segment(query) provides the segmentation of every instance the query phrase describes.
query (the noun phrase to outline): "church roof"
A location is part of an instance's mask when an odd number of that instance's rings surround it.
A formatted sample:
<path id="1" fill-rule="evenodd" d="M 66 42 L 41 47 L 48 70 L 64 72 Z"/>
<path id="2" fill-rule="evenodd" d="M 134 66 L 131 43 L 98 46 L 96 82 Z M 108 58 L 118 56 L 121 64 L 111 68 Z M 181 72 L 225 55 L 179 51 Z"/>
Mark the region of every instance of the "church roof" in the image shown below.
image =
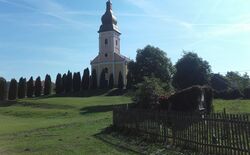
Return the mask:
<path id="1" fill-rule="evenodd" d="M 108 0 L 106 4 L 106 11 L 104 15 L 103 14 L 101 21 L 102 19 L 102 26 L 101 24 L 100 28 L 98 32 L 100 33 L 101 32 L 111 31 L 115 31 L 119 33 L 120 33 L 117 23 L 117 20 L 113 13 L 112 8 L 112 4 L 110 0 Z"/>
<path id="2" fill-rule="evenodd" d="M 92 61 L 91 62 L 91 66 L 93 64 L 106 63 L 121 62 L 125 62 L 123 61 L 128 62 L 130 61 L 130 59 L 120 54 L 116 53 L 114 53 L 114 61 L 112 60 L 108 61 L 102 58 L 101 55 L 99 55 Z"/>

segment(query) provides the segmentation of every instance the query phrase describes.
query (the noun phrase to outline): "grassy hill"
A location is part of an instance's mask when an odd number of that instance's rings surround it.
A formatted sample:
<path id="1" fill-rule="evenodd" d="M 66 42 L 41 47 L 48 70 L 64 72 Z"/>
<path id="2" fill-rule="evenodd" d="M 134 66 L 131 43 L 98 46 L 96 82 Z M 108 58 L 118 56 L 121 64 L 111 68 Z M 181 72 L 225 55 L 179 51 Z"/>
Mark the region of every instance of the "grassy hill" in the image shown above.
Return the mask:
<path id="1" fill-rule="evenodd" d="M 138 154 L 138 152 L 147 151 L 152 152 L 160 149 L 154 146 L 146 151 L 142 142 L 140 142 L 140 147 L 138 143 L 124 140 L 127 137 L 121 137 L 117 139 L 111 136 L 107 136 L 103 138 L 101 133 L 104 129 L 112 124 L 112 109 L 113 105 L 124 104 L 131 103 L 131 98 L 124 96 L 109 96 L 99 95 L 101 96 L 89 97 L 62 97 L 40 98 L 20 100 L 8 106 L 4 106 L 0 107 L 0 154 L 95 154 Z M 250 101 L 231 101 L 215 100 L 215 111 L 218 112 L 222 111 L 225 106 L 228 112 L 241 113 L 250 112 Z M 180 153 L 166 151 L 165 154 L 175 155 Z M 129 145 L 128 142 L 134 144 L 135 145 Z M 159 153 L 164 154 L 164 151 Z"/>

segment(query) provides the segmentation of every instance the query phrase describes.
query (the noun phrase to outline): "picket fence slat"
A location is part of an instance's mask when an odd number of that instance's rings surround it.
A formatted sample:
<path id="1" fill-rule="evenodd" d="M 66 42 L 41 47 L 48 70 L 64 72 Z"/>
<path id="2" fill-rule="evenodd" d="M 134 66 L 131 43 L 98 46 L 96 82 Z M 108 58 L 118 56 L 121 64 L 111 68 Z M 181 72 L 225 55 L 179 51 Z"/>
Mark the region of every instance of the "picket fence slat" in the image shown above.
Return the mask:
<path id="1" fill-rule="evenodd" d="M 162 111 L 153 111 L 129 108 L 128 106 L 119 106 L 113 109 L 113 124 L 115 128 L 122 130 L 128 130 L 135 132 L 148 138 L 153 141 L 162 142 L 166 145 L 174 145 L 194 149 L 205 154 L 232 155 L 250 155 L 250 129 L 249 114 L 235 114 L 217 113 L 208 115 L 204 115 L 192 113 L 178 113 Z"/>

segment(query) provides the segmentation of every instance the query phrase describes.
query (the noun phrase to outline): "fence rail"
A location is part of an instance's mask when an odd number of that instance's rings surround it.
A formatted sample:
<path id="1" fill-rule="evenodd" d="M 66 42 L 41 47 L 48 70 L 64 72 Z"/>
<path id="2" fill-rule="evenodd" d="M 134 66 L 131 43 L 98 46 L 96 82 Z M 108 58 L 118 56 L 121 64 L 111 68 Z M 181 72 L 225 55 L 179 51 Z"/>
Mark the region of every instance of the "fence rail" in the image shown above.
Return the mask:
<path id="1" fill-rule="evenodd" d="M 186 113 L 172 113 L 161 111 L 149 111 L 136 109 L 132 109 L 128 107 L 121 106 L 114 109 L 113 112 L 113 123 L 114 127 L 121 129 L 125 129 L 133 131 L 140 134 L 144 135 L 152 140 L 165 143 L 164 144 L 184 147 L 194 149 L 205 154 L 234 155 L 250 155 L 250 124 L 249 120 L 250 116 L 249 114 L 236 114 L 216 113 L 209 115 L 205 115 Z"/>

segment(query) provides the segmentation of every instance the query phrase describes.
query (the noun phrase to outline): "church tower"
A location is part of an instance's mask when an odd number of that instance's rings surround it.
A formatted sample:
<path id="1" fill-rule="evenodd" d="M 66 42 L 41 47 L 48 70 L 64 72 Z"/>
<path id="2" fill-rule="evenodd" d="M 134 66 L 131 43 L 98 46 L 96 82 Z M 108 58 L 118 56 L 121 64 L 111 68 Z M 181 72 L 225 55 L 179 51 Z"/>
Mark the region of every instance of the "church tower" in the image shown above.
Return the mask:
<path id="1" fill-rule="evenodd" d="M 123 78 L 124 85 L 126 85 L 127 79 L 126 81 L 127 73 L 127 65 L 130 60 L 126 57 L 120 54 L 120 37 L 121 33 L 119 30 L 116 17 L 114 15 L 112 9 L 112 4 L 110 0 L 108 0 L 106 4 L 106 10 L 105 14 L 101 17 L 102 24 L 99 29 L 98 34 L 99 32 L 99 53 L 97 57 L 92 61 L 91 60 L 91 65 L 92 71 L 95 70 L 97 74 L 97 79 L 98 87 L 100 84 L 101 73 L 105 72 L 105 78 L 107 83 L 109 83 L 109 78 L 111 74 L 113 74 L 115 87 L 116 85 L 117 87 L 118 83 L 119 74 L 121 74 Z"/>

